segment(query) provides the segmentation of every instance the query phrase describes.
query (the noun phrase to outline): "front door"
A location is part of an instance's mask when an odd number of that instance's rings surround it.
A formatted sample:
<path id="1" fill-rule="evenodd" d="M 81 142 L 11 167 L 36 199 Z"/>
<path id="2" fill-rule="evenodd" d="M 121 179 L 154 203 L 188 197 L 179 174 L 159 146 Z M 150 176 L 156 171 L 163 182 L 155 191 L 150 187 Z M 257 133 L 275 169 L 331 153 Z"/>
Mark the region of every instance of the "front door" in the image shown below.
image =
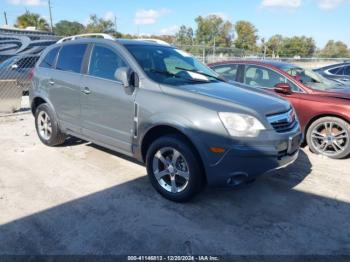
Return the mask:
<path id="1" fill-rule="evenodd" d="M 87 73 L 83 78 L 82 84 L 81 101 L 82 121 L 83 133 L 86 137 L 99 142 L 108 146 L 116 147 L 125 154 L 131 154 L 131 150 L 133 131 L 134 101 L 135 94 L 127 94 L 121 82 L 117 81 L 114 76 L 116 69 L 123 67 L 127 67 L 127 64 L 117 51 L 107 46 L 96 44 L 91 51 L 90 61 Z"/>

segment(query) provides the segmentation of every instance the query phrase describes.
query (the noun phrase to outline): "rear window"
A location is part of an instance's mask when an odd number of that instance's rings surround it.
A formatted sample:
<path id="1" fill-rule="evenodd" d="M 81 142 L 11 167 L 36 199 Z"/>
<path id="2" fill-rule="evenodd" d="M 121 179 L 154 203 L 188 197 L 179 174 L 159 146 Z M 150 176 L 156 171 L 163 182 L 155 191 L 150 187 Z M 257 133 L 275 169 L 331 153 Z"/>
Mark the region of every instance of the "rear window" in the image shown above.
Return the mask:
<path id="1" fill-rule="evenodd" d="M 59 54 L 59 57 L 57 63 L 56 69 L 66 71 L 77 73 L 80 73 L 83 59 L 87 46 L 86 44 L 75 44 L 71 45 L 63 46 Z"/>
<path id="2" fill-rule="evenodd" d="M 45 57 L 43 61 L 41 62 L 39 66 L 41 67 L 48 68 L 52 68 L 54 65 L 55 60 L 58 52 L 59 51 L 59 47 L 57 47 L 48 52 L 48 53 Z"/>

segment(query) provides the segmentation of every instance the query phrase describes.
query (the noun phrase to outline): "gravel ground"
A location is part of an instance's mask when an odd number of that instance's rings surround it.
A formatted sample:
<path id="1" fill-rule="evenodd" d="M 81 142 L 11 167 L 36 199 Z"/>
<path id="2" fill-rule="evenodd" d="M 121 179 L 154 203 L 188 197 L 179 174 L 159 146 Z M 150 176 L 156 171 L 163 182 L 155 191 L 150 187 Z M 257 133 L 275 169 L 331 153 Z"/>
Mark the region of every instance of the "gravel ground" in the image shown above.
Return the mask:
<path id="1" fill-rule="evenodd" d="M 264 175 L 256 183 L 236 189 L 207 189 L 189 204 L 176 204 L 163 199 L 153 189 L 147 179 L 144 167 L 122 156 L 89 143 L 71 139 L 63 147 L 49 148 L 42 145 L 36 135 L 32 115 L 23 114 L 9 117 L 0 117 L 0 254 L 188 254 L 350 254 L 350 160 L 332 160 L 312 154 L 304 148 L 297 162 L 288 168 Z"/>

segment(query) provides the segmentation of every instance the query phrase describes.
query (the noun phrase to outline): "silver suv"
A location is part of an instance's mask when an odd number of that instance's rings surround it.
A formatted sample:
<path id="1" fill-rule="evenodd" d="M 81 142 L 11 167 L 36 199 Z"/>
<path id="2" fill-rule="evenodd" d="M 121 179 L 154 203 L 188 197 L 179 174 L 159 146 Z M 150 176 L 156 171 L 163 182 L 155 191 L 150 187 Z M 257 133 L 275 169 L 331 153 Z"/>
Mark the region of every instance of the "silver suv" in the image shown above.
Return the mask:
<path id="1" fill-rule="evenodd" d="M 174 47 L 145 41 L 92 39 L 84 39 L 53 45 L 45 51 L 34 69 L 30 99 L 36 127 L 40 140 L 48 146 L 54 146 L 64 143 L 66 136 L 78 137 L 124 154 L 145 163 L 151 183 L 158 192 L 168 199 L 181 202 L 190 199 L 206 184 L 210 186 L 234 186 L 252 180 L 258 175 L 273 169 L 286 166 L 297 159 L 301 136 L 299 123 L 290 104 L 285 100 L 257 89 L 230 85 L 218 77 L 216 73 L 185 52 Z"/>

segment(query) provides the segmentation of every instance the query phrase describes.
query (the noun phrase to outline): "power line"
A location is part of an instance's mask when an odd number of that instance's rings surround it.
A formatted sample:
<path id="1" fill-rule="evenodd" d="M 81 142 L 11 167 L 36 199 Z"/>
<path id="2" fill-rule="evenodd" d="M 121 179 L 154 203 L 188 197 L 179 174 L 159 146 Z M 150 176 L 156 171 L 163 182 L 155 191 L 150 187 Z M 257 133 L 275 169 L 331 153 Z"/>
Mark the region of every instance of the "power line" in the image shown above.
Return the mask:
<path id="1" fill-rule="evenodd" d="M 50 17 L 51 32 L 53 32 L 53 24 L 52 15 L 52 11 L 51 0 L 48 0 L 49 13 Z"/>
<path id="2" fill-rule="evenodd" d="M 4 11 L 4 13 L 5 25 L 8 25 L 8 23 L 6 11 Z"/>

